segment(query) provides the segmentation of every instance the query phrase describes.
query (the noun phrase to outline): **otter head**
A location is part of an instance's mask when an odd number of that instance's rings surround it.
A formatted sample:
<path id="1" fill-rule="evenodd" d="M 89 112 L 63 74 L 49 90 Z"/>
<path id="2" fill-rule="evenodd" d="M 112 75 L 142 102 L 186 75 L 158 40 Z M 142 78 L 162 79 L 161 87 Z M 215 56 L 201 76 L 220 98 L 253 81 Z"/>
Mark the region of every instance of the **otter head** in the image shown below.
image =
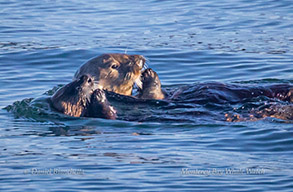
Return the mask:
<path id="1" fill-rule="evenodd" d="M 140 79 L 141 71 L 144 66 L 145 62 L 145 58 L 140 55 L 131 55 L 123 54 L 114 53 L 110 54 L 104 54 L 98 57 L 92 59 L 80 67 L 80 69 L 75 73 L 75 78 L 79 78 L 82 74 L 90 74 L 95 79 L 96 87 L 97 88 L 103 89 L 117 93 L 125 95 L 131 95 L 134 83 L 137 83 L 138 86 L 141 87 Z"/>
<path id="2" fill-rule="evenodd" d="M 164 99 L 164 94 L 161 88 L 161 83 L 157 73 L 150 68 L 148 68 L 142 73 L 141 78 L 142 84 L 142 88 L 140 89 L 139 98 L 146 99 Z"/>
<path id="3" fill-rule="evenodd" d="M 87 75 L 83 75 L 78 79 L 77 79 L 70 83 L 60 88 L 51 98 L 52 104 L 54 108 L 63 113 L 67 115 L 78 117 L 82 116 L 86 113 L 86 109 L 89 102 L 90 102 L 91 96 L 94 90 L 94 80 L 91 76 Z"/>

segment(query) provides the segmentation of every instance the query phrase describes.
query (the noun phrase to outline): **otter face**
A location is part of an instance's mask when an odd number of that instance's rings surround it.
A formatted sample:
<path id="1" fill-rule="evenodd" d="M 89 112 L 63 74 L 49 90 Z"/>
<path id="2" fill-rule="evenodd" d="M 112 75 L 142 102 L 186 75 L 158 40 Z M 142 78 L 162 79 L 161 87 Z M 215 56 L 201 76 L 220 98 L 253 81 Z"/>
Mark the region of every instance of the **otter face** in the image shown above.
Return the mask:
<path id="1" fill-rule="evenodd" d="M 72 82 L 71 86 L 69 86 L 72 92 L 73 91 L 75 87 L 75 90 L 72 96 L 76 96 L 84 98 L 89 98 L 93 92 L 94 88 L 94 80 L 91 76 L 87 75 L 83 75 L 77 82 Z"/>
<path id="2" fill-rule="evenodd" d="M 78 79 L 64 86 L 57 91 L 51 98 L 52 104 L 54 108 L 63 113 L 67 115 L 78 117 L 83 116 L 86 111 L 86 107 L 90 101 L 91 96 L 94 90 L 94 82 L 93 78 L 88 75 L 83 75 Z"/>
<path id="3" fill-rule="evenodd" d="M 145 62 L 145 58 L 140 55 L 134 55 L 120 54 L 114 53 L 112 54 L 104 54 L 98 57 L 92 59 L 83 65 L 75 75 L 75 78 L 77 78 L 84 74 L 89 74 L 93 76 L 95 80 L 96 84 L 96 88 L 103 89 L 121 94 L 127 95 L 131 95 L 132 89 L 135 82 L 141 87 L 140 79 L 141 71 L 144 66 Z"/>

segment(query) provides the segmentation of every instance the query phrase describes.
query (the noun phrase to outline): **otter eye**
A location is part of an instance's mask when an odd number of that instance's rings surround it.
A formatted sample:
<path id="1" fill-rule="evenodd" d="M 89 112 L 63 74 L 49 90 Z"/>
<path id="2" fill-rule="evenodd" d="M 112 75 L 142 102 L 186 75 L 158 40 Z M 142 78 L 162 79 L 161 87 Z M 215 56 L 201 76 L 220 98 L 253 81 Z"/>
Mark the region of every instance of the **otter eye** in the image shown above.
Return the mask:
<path id="1" fill-rule="evenodd" d="M 76 91 L 80 91 L 81 89 L 79 86 L 75 88 Z"/>
<path id="2" fill-rule="evenodd" d="M 110 67 L 113 69 L 117 69 L 119 66 L 120 65 L 114 64 Z"/>

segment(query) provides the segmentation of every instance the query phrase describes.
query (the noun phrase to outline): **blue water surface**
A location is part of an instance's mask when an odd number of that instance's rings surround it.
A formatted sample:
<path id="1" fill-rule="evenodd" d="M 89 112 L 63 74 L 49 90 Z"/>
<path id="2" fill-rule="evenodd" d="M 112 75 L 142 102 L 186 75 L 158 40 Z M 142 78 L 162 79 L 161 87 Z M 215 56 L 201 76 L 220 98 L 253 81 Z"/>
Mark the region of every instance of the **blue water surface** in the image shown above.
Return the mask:
<path id="1" fill-rule="evenodd" d="M 205 119 L 199 119 L 193 123 L 153 122 L 144 122 L 47 116 L 35 109 L 27 109 L 25 103 L 31 98 L 40 98 L 47 91 L 59 85 L 63 85 L 71 81 L 74 73 L 82 63 L 93 57 L 103 53 L 112 52 L 144 55 L 148 60 L 148 65 L 158 73 L 164 88 L 188 84 L 213 81 L 224 83 L 236 83 L 248 85 L 283 83 L 293 83 L 293 3 L 289 0 L 193 0 L 148 0 L 142 1 L 126 0 L 72 1 L 64 0 L 25 1 L 19 0 L 0 0 L 0 7 L 0 157 L 0 189 L 4 191 L 135 191 L 231 191 L 293 191 L 293 128 L 291 123 L 272 118 L 255 121 L 229 122 Z M 9 112 L 3 108 L 17 101 L 21 102 L 15 113 Z"/>

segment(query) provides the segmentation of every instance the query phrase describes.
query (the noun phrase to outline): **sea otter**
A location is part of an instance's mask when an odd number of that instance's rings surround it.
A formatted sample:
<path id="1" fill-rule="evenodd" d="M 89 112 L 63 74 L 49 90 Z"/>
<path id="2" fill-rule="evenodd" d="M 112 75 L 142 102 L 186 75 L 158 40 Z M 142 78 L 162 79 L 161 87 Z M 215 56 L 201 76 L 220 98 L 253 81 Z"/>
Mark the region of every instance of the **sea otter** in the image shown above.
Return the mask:
<path id="1" fill-rule="evenodd" d="M 108 97 L 117 99 L 125 103 L 135 103 L 144 102 L 148 100 L 160 100 L 166 103 L 160 103 L 168 106 L 177 107 L 189 107 L 201 104 L 208 104 L 212 103 L 216 105 L 228 104 L 231 105 L 243 103 L 247 101 L 253 100 L 253 98 L 264 97 L 276 99 L 282 101 L 293 102 L 293 86 L 289 84 L 262 86 L 257 86 L 251 87 L 232 84 L 225 84 L 213 82 L 211 83 L 199 83 L 185 86 L 181 86 L 175 89 L 170 89 L 166 91 L 162 89 L 160 80 L 157 73 L 150 68 L 142 72 L 145 62 L 145 57 L 138 55 L 132 55 L 111 53 L 113 54 L 104 54 L 94 58 L 82 65 L 75 75 L 73 84 L 78 82 L 83 85 L 81 94 L 72 94 L 74 99 L 70 99 L 69 95 L 65 91 L 61 94 L 56 93 L 52 98 L 58 101 L 54 103 L 60 103 L 55 108 L 64 113 L 73 116 L 98 117 L 113 119 L 117 118 L 115 109 L 108 103 L 105 93 L 106 91 Z M 263 111 L 264 116 L 271 116 L 288 118 L 282 113 L 273 112 L 277 110 L 269 110 L 270 113 Z M 136 98 L 131 95 L 135 81 L 139 86 L 139 93 Z M 65 94 L 66 102 L 62 102 L 62 94 Z M 88 82 L 81 80 L 86 78 Z M 87 75 L 84 74 L 90 74 L 92 78 Z M 226 119 L 229 120 L 229 114 Z M 285 111 L 289 111 L 287 107 Z"/>
<path id="2" fill-rule="evenodd" d="M 87 75 L 82 75 L 81 77 L 62 87 L 50 98 L 52 106 L 58 111 L 70 116 L 79 117 L 97 117 L 109 119 L 116 119 L 116 110 L 111 106 L 109 104 L 103 90 L 97 89 L 95 91 L 94 80 L 91 76 Z"/>
<path id="3" fill-rule="evenodd" d="M 224 84 L 215 82 L 209 83 L 201 83 L 184 86 L 172 91 L 168 94 L 161 88 L 161 84 L 157 73 L 150 68 L 148 68 L 143 72 L 141 77 L 142 85 L 142 89 L 140 89 L 139 97 L 145 99 L 163 99 L 180 102 L 182 103 L 187 102 L 204 102 L 204 98 L 213 99 L 217 103 L 227 102 L 236 103 L 246 99 L 262 96 L 279 99 L 280 100 L 289 102 L 293 102 L 293 86 L 289 84 L 280 84 L 265 86 L 250 87 L 242 86 L 231 84 Z M 199 100 L 195 99 L 197 98 L 202 98 Z"/>
<path id="4" fill-rule="evenodd" d="M 82 75 L 87 74 L 91 75 L 94 79 L 95 87 L 98 88 L 124 95 L 131 95 L 134 83 L 141 87 L 140 76 L 146 60 L 143 56 L 139 55 L 132 55 L 113 53 L 103 54 L 100 56 L 91 59 L 81 66 L 74 76 L 74 80 L 80 78 Z"/>
<path id="5" fill-rule="evenodd" d="M 162 90 L 159 78 L 156 72 L 149 68 L 144 71 L 141 78 L 142 84 L 142 88 L 140 91 L 139 98 L 144 99 L 162 99 L 178 105 L 203 104 L 211 103 L 218 104 L 240 104 L 258 97 L 263 97 L 280 100 L 280 101 L 288 103 L 283 105 L 277 104 L 279 105 L 273 104 L 269 105 L 264 109 L 253 109 L 249 112 L 250 116 L 248 118 L 244 118 L 238 115 L 225 114 L 226 120 L 229 121 L 253 120 L 268 117 L 273 117 L 285 120 L 293 120 L 293 105 L 291 104 L 293 101 L 293 86 L 289 84 L 280 84 L 265 86 L 258 86 L 250 87 L 231 84 L 225 84 L 213 82 L 211 83 L 201 83 L 184 86 L 173 90 L 169 90 L 168 93 Z"/>

